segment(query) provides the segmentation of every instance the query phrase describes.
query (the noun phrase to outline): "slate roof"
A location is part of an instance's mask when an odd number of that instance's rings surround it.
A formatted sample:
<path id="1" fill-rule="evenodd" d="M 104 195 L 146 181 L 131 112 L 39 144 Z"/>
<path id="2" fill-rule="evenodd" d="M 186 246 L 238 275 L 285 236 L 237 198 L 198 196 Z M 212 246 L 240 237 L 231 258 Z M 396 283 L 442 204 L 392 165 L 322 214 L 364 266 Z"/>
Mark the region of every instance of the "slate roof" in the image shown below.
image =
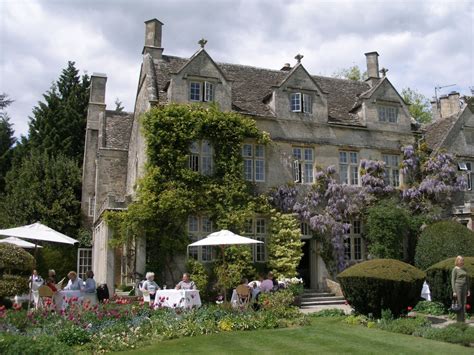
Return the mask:
<path id="1" fill-rule="evenodd" d="M 132 127 L 133 121 L 133 114 L 125 112 L 118 113 L 117 111 L 110 110 L 106 110 L 106 138 L 106 145 L 105 143 L 106 148 L 119 149 L 128 150 Z"/>
<path id="2" fill-rule="evenodd" d="M 425 134 L 424 135 L 425 141 L 431 150 L 435 150 L 441 148 L 445 139 L 461 115 L 457 113 L 437 120 L 431 123 L 424 127 Z"/>
<path id="3" fill-rule="evenodd" d="M 269 117 L 275 116 L 268 106 L 263 100 L 289 75 L 289 71 L 274 70 L 236 64 L 216 63 L 227 79 L 232 81 L 232 110 L 245 114 Z M 358 96 L 370 90 L 369 83 L 319 76 L 312 76 L 327 98 L 329 115 L 329 122 L 339 124 L 363 126 L 356 115 L 350 112 L 356 105 Z M 160 102 L 166 101 L 166 90 L 172 73 L 178 72 L 190 59 L 163 55 L 156 65 L 157 84 Z"/>

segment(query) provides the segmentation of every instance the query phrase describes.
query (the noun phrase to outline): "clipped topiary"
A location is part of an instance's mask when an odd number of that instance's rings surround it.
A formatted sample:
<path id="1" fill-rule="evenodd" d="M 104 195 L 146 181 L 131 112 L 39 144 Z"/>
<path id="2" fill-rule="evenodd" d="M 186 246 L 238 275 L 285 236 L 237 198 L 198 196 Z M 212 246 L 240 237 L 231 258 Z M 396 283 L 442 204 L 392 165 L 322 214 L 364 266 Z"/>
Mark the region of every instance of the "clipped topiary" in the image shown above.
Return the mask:
<path id="1" fill-rule="evenodd" d="M 399 315 L 409 306 L 414 306 L 419 300 L 423 283 L 426 276 L 424 272 L 410 265 L 398 260 L 390 259 L 376 259 L 357 264 L 341 272 L 337 277 L 340 283 L 344 295 L 349 304 L 353 306 L 356 312 L 367 315 L 371 314 L 379 318 L 383 309 L 390 309 L 393 315 Z"/>
<path id="2" fill-rule="evenodd" d="M 14 245 L 6 243 L 0 243 L 0 276 L 5 272 L 11 274 L 20 272 L 23 273 L 27 273 L 31 272 L 34 266 L 34 259 L 32 255 L 27 252 L 23 249 Z"/>
<path id="3" fill-rule="evenodd" d="M 421 269 L 425 270 L 436 263 L 445 259 L 459 255 L 468 256 L 474 256 L 474 233 L 466 227 L 455 221 L 442 221 L 433 224 L 426 228 L 424 230 L 420 236 L 417 244 L 415 258 L 415 265 Z"/>
<path id="4" fill-rule="evenodd" d="M 427 278 L 427 283 L 429 284 L 432 300 L 443 303 L 448 308 L 451 304 L 452 292 L 451 281 L 451 272 L 454 267 L 455 257 L 452 257 L 444 260 L 433 265 L 426 270 Z M 474 281 L 474 257 L 464 257 L 464 266 L 469 275 L 470 279 Z M 471 295 L 474 295 L 474 282 L 471 281 L 470 288 Z"/>
<path id="5" fill-rule="evenodd" d="M 28 291 L 28 276 L 34 266 L 34 257 L 21 248 L 7 243 L 0 243 L 0 298 L 22 294 Z"/>

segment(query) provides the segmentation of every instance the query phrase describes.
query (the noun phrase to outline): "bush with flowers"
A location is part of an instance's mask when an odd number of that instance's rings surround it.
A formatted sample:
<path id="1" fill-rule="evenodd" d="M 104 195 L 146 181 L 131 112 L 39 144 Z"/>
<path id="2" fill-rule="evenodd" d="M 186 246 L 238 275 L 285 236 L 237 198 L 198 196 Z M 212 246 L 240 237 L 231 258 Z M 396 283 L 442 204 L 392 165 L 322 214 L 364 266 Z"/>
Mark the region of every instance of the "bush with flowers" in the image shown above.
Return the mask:
<path id="1" fill-rule="evenodd" d="M 291 278 L 286 278 L 278 281 L 283 283 L 285 288 L 291 291 L 293 295 L 294 296 L 298 296 L 302 294 L 304 290 L 303 284 L 303 280 L 300 278 L 295 277 Z"/>
<path id="2" fill-rule="evenodd" d="M 68 300 L 68 308 L 64 311 L 57 311 L 51 302 L 45 302 L 44 308 L 29 313 L 17 306 L 8 310 L 4 307 L 0 307 L 0 353 L 5 354 L 30 353 L 39 354 L 56 354 L 57 352 L 45 344 L 49 339 L 61 353 L 80 352 L 104 352 L 131 349 L 146 345 L 153 341 L 239 330 L 267 329 L 307 324 L 307 318 L 296 309 L 288 306 L 293 296 L 289 290 L 282 290 L 271 295 L 260 311 L 234 309 L 221 305 L 211 305 L 189 310 L 158 307 L 154 309 L 142 301 L 129 298 L 114 298 L 100 305 L 81 304 L 74 300 Z M 31 343 L 34 338 L 34 342 L 27 347 L 24 343 Z"/>

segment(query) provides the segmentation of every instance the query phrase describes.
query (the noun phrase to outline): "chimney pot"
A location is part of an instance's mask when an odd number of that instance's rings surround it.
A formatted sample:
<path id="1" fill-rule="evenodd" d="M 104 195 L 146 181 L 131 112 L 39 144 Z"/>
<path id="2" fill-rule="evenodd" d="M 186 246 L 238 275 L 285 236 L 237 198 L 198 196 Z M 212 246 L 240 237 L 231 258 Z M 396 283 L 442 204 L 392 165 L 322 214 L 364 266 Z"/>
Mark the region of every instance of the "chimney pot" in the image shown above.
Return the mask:
<path id="1" fill-rule="evenodd" d="M 162 45 L 162 29 L 163 23 L 156 19 L 152 19 L 145 22 L 145 41 L 144 48 L 142 54 L 149 53 L 155 59 L 160 59 L 163 50 Z"/>
<path id="2" fill-rule="evenodd" d="M 107 78 L 106 74 L 100 73 L 93 73 L 91 76 L 90 99 L 88 100 L 92 103 L 105 103 L 105 95 Z"/>
<path id="3" fill-rule="evenodd" d="M 368 77 L 369 79 L 374 78 L 379 78 L 379 69 L 378 58 L 379 54 L 375 51 L 371 52 L 365 53 L 367 66 L 367 71 Z"/>

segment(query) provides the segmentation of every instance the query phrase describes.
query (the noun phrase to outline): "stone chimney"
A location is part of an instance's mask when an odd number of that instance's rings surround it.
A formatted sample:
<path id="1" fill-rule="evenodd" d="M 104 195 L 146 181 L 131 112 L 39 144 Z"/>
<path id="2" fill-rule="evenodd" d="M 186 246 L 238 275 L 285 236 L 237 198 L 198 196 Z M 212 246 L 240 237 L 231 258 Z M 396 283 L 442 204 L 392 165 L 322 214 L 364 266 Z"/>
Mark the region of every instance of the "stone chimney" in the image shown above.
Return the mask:
<path id="1" fill-rule="evenodd" d="M 435 121 L 439 119 L 440 117 L 439 101 L 435 99 L 437 98 L 435 96 L 434 98 L 431 102 L 432 114 L 432 120 Z"/>
<path id="2" fill-rule="evenodd" d="M 459 113 L 461 109 L 460 98 L 460 94 L 457 92 L 452 91 L 450 94 L 441 96 L 439 100 L 440 113 L 440 117 L 442 118 L 450 116 Z"/>
<path id="3" fill-rule="evenodd" d="M 367 80 L 372 87 L 377 83 L 380 78 L 379 75 L 379 69 L 378 58 L 379 54 L 375 51 L 371 52 L 365 53 L 367 66 L 367 73 L 368 77 Z"/>
<path id="4" fill-rule="evenodd" d="M 98 73 L 93 73 L 91 77 L 90 97 L 89 102 L 92 103 L 105 104 L 105 97 L 107 77 L 106 74 Z"/>
<path id="5" fill-rule="evenodd" d="M 144 22 L 146 26 L 145 37 L 145 43 L 144 48 L 142 54 L 149 53 L 153 59 L 161 59 L 162 54 L 163 50 L 162 45 L 162 29 L 163 23 L 156 19 L 152 19 Z"/>

